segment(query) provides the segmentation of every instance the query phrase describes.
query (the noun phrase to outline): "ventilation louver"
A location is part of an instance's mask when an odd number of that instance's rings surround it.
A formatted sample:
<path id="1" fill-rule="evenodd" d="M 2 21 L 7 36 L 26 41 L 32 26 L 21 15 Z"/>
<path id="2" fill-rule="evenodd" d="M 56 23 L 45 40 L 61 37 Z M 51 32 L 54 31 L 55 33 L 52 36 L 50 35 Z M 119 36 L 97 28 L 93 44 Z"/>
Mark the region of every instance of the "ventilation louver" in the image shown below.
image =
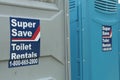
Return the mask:
<path id="1" fill-rule="evenodd" d="M 70 8 L 69 6 L 70 10 L 71 10 L 75 8 L 76 6 L 75 1 L 71 1 L 69 2 Z"/>
<path id="2" fill-rule="evenodd" d="M 95 3 L 95 9 L 101 12 L 110 13 L 115 13 L 117 10 L 117 1 L 115 0 L 96 0 Z"/>

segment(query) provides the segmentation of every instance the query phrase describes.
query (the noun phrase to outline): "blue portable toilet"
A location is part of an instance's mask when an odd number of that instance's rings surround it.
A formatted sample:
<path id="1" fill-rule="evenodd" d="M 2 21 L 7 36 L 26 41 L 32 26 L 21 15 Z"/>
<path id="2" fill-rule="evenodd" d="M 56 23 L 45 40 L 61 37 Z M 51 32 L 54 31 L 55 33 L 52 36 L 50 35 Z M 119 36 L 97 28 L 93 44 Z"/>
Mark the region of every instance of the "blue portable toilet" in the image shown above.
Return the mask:
<path id="1" fill-rule="evenodd" d="M 118 36 L 119 26 L 118 7 L 117 9 L 118 1 L 119 0 L 70 0 L 70 28 L 71 34 L 70 32 L 71 38 L 71 73 L 71 80 L 119 80 L 119 49 L 118 47 L 120 42 L 117 40 L 119 40 Z"/>

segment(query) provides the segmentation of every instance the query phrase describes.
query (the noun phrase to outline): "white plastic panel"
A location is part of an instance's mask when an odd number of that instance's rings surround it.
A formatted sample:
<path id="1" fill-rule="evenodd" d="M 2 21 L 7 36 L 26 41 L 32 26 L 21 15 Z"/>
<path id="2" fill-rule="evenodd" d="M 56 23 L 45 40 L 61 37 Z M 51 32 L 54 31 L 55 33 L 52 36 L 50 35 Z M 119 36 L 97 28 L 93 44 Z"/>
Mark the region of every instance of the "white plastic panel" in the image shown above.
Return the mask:
<path id="1" fill-rule="evenodd" d="M 43 9 L 56 10 L 58 10 L 59 4 L 59 0 L 0 0 L 0 4 L 4 4 L 17 6 L 26 7 L 34 8 Z"/>
<path id="2" fill-rule="evenodd" d="M 67 47 L 65 47 L 65 44 L 67 44 L 65 40 L 65 34 L 66 36 L 67 32 L 65 32 L 66 25 L 65 16 L 68 14 L 65 14 L 65 4 L 64 0 L 57 0 L 58 2 L 59 3 L 52 4 L 40 2 L 40 4 L 38 1 L 28 0 L 20 2 L 22 0 L 0 0 L 0 20 L 1 32 L 0 37 L 2 37 L 0 41 L 0 66 L 1 64 L 0 71 L 0 79 L 3 80 L 38 80 L 43 78 L 50 77 L 50 80 L 66 80 L 66 71 L 66 56 L 64 56 L 68 53 L 66 53 Z M 32 19 L 36 19 L 40 20 L 41 34 L 40 51 L 39 64 L 37 65 L 11 68 L 8 68 L 8 61 L 10 58 L 10 23 L 9 18 L 11 17 L 28 18 Z M 37 3 L 35 4 L 31 4 L 32 2 Z M 29 1 L 31 2 L 28 2 Z"/>
<path id="3" fill-rule="evenodd" d="M 49 3 L 55 3 L 56 0 L 34 0 L 37 1 Z"/>

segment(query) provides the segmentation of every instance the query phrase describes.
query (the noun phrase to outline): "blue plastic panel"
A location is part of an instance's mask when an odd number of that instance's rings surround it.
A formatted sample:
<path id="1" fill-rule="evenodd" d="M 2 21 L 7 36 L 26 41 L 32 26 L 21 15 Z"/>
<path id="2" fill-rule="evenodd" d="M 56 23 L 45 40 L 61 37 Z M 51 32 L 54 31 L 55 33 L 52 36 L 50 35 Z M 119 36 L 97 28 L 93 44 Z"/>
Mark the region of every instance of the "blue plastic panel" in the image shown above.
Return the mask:
<path id="1" fill-rule="evenodd" d="M 120 41 L 118 38 L 118 33 L 119 19 L 118 15 L 117 0 L 75 0 L 77 3 L 78 8 L 73 10 L 78 10 L 73 13 L 70 9 L 71 27 L 70 25 L 71 33 L 71 52 L 72 76 L 72 80 L 119 80 L 119 55 L 118 51 L 120 51 L 119 47 L 118 49 L 118 43 L 119 45 Z M 110 30 L 107 31 L 102 28 L 104 28 L 103 26 Z M 104 32 L 105 32 L 107 33 L 111 35 L 105 35 Z M 109 41 L 105 41 L 102 39 L 105 39 Z M 77 19 L 76 16 L 76 12 L 77 14 Z M 103 45 L 106 44 L 107 44 L 107 46 Z M 108 36 L 107 37 L 107 38 L 104 37 Z M 75 24 L 74 22 L 75 20 Z"/>
<path id="2" fill-rule="evenodd" d="M 119 80 L 119 68 L 118 49 L 118 24 L 117 7 L 117 0 L 94 0 L 94 1 L 98 1 L 102 3 L 103 1 L 105 1 L 103 2 L 107 4 L 102 6 L 105 6 L 100 8 L 105 8 L 102 11 L 102 12 L 96 10 L 95 2 L 88 1 L 89 4 L 88 9 L 91 13 L 88 15 L 93 15 L 95 16 L 90 16 L 89 21 L 90 28 L 89 28 L 91 32 L 90 33 L 91 39 L 90 37 L 91 42 L 89 43 L 91 43 L 90 48 L 91 46 L 91 79 L 94 80 Z M 105 50 L 101 49 L 105 46 L 103 46 L 103 26 L 110 26 L 111 28 L 112 35 L 111 38 L 112 40 L 110 44 L 112 45 L 112 49 L 110 50 Z M 114 8 L 111 8 L 109 7 L 113 7 L 114 5 Z"/>
<path id="3" fill-rule="evenodd" d="M 78 18 L 78 13 L 77 4 L 77 0 L 69 0 L 69 4 L 70 16 L 70 21 L 73 22 L 77 20 Z"/>
<path id="4" fill-rule="evenodd" d="M 71 0 L 69 1 L 70 7 L 70 32 L 71 38 L 70 36 L 71 42 L 71 65 L 72 63 L 71 68 L 71 73 L 72 71 L 71 76 L 72 80 L 80 80 L 81 77 L 82 79 L 81 75 L 81 71 L 80 71 L 82 67 L 82 63 L 80 62 L 82 58 L 79 57 L 81 57 L 80 50 L 81 52 L 80 48 L 81 40 L 80 41 L 81 37 L 80 39 L 81 35 L 80 37 L 81 33 L 81 29 L 80 26 L 81 28 L 79 21 L 79 15 L 78 17 L 79 11 L 78 0 Z"/>

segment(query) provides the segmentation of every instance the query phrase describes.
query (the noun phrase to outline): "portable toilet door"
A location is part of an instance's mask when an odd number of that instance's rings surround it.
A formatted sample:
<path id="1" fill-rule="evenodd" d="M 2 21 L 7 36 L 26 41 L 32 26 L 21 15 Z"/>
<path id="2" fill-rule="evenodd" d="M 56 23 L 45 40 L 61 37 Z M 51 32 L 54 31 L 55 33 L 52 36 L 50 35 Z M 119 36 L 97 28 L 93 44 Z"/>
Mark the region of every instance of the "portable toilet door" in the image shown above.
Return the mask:
<path id="1" fill-rule="evenodd" d="M 67 18 L 68 20 L 67 6 L 68 0 L 0 0 L 0 23 L 1 29 L 0 38 L 1 36 L 0 45 L 0 80 L 68 80 L 68 66 L 67 60 L 68 52 L 69 48 L 67 38 L 68 40 L 68 30 Z"/>
<path id="2" fill-rule="evenodd" d="M 71 51 L 71 55 L 72 73 L 72 80 L 119 80 L 119 63 L 118 44 L 118 29 L 119 23 L 118 25 L 119 19 L 118 14 L 118 10 L 117 6 L 118 0 L 81 0 L 77 2 L 79 7 L 78 6 L 77 12 L 79 12 L 78 16 L 81 16 L 76 18 L 80 21 L 79 24 L 75 24 L 73 29 L 73 22 L 71 22 L 71 49 L 74 49 L 72 50 Z M 78 36 L 76 31 L 74 30 L 79 30 L 77 29 L 81 30 L 81 35 Z M 71 11 L 71 16 L 76 16 L 72 13 Z M 80 63 L 80 65 L 77 64 L 77 61 L 81 62 Z M 77 78 L 79 73 L 81 73 L 79 78 Z M 78 42 L 77 36 L 79 37 L 79 41 L 81 42 Z M 80 26 L 80 29 L 75 27 Z M 78 52 L 77 52 L 78 50 L 77 49 L 81 50 Z M 82 56 L 80 56 L 76 55 L 78 54 Z M 77 45 L 79 44 L 79 47 Z M 78 65 L 79 67 L 79 68 L 77 67 Z M 78 43 L 82 43 L 80 44 Z M 81 66 L 82 64 L 82 68 Z M 81 58 L 78 58 L 79 57 Z M 74 70 L 76 71 L 73 71 Z"/>
<path id="3" fill-rule="evenodd" d="M 118 13 L 118 7 L 117 9 L 118 0 L 88 0 L 90 1 L 84 0 L 87 2 L 85 3 L 87 7 L 86 12 L 86 16 L 87 24 L 86 26 L 82 26 L 85 28 L 83 34 L 86 34 L 86 37 L 89 36 L 89 40 L 86 42 L 85 43 L 83 39 L 83 44 L 87 43 L 90 45 L 83 46 L 84 51 L 82 52 L 85 52 L 90 56 L 86 57 L 85 56 L 87 55 L 83 55 L 83 59 L 85 60 L 83 63 L 84 66 L 86 66 L 86 63 L 89 63 L 89 67 L 87 67 L 90 73 L 89 75 L 89 79 L 85 79 L 87 80 L 91 79 L 92 80 L 119 80 L 119 62 L 118 45 L 118 25 L 119 27 L 118 20 L 119 22 Z M 87 77 L 85 76 L 87 72 L 85 72 L 84 77 Z M 87 50 L 90 52 L 87 52 L 85 51 Z"/>

